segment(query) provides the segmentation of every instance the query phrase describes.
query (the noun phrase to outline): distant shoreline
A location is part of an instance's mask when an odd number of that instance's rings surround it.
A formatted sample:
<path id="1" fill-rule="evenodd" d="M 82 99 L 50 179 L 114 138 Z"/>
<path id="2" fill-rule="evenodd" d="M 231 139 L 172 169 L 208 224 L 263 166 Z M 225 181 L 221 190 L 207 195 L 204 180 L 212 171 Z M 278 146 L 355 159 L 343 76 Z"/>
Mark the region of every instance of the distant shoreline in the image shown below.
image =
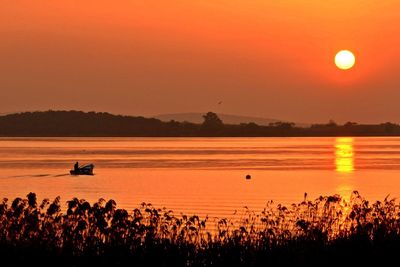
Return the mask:
<path id="1" fill-rule="evenodd" d="M 258 125 L 254 122 L 235 124 L 225 124 L 215 113 L 209 112 L 203 116 L 205 120 L 202 124 L 187 122 L 170 121 L 166 122 L 153 118 L 149 118 L 117 115 L 101 112 L 61 111 L 50 111 L 40 112 L 25 112 L 0 116 L 0 137 L 60 137 L 176 137 L 295 137 L 377 137 L 400 136 L 400 125 L 389 122 L 378 124 L 361 124 L 350 122 L 340 125 L 330 120 L 327 124 L 313 124 L 308 127 L 299 127 L 289 122 L 272 122 L 268 126 Z"/>

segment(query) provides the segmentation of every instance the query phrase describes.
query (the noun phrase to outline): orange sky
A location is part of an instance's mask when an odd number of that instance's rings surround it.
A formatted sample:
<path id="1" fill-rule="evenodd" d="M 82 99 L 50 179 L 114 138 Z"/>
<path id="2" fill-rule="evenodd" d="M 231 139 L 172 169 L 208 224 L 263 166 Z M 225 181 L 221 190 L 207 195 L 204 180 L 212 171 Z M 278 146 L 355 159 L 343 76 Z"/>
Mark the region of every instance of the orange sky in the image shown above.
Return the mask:
<path id="1" fill-rule="evenodd" d="M 400 122 L 400 62 L 400 0 L 288 0 L 284 1 L 246 0 L 149 0 L 143 1 L 129 0 L 79 0 L 2 0 L 0 4 L 0 112 L 55 109 L 79 109 L 138 115 L 152 115 L 164 113 L 207 111 L 268 117 L 301 122 L 322 122 L 332 119 L 339 121 L 380 122 L 389 121 Z M 349 49 L 355 53 L 357 60 L 355 68 L 349 71 L 340 71 L 332 64 L 335 53 L 341 49 Z"/>

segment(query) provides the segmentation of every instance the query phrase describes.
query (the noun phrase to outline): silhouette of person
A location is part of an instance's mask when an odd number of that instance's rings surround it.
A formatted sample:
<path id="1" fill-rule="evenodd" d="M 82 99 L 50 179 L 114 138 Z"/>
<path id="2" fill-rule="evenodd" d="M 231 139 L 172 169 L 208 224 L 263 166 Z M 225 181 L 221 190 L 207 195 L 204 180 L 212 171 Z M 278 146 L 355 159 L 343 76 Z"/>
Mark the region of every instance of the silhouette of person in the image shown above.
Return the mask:
<path id="1" fill-rule="evenodd" d="M 79 164 L 77 161 L 74 165 L 74 170 L 75 172 L 79 171 Z"/>

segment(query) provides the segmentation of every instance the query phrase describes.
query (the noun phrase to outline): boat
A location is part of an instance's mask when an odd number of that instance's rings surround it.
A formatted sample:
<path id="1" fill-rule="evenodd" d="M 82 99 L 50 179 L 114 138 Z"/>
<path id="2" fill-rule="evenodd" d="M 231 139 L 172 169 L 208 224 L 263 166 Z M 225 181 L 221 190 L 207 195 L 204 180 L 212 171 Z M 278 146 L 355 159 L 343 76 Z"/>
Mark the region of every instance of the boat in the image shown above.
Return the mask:
<path id="1" fill-rule="evenodd" d="M 77 170 L 74 169 L 70 170 L 70 174 L 73 175 L 93 175 L 94 164 L 87 164 L 80 167 L 79 166 Z"/>

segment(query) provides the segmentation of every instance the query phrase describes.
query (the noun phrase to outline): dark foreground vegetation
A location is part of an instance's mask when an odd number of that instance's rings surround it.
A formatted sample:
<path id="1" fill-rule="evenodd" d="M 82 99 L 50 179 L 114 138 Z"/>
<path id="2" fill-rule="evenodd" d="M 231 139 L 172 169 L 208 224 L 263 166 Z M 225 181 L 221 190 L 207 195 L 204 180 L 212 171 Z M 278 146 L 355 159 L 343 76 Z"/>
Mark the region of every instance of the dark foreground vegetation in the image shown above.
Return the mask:
<path id="1" fill-rule="evenodd" d="M 210 112 L 204 115 L 204 122 L 200 124 L 173 121 L 165 122 L 152 118 L 115 115 L 101 112 L 61 111 L 48 111 L 44 112 L 27 112 L 0 116 L 0 136 L 7 137 L 67 137 L 71 136 L 82 137 L 102 137 L 106 136 L 117 137 L 197 137 L 205 136 L 226 137 L 258 137 L 281 136 L 400 136 L 400 125 L 388 122 L 374 125 L 359 124 L 352 122 L 348 122 L 343 125 L 338 125 L 333 120 L 325 124 L 315 124 L 305 128 L 297 126 L 293 123 L 285 122 L 276 122 L 266 126 L 258 125 L 254 123 L 244 123 L 237 125 L 224 124 L 217 114 Z"/>
<path id="2" fill-rule="evenodd" d="M 1 266 L 211 266 L 346 266 L 351 264 L 355 266 L 381 266 L 392 261 L 397 265 L 399 261 L 400 243 L 400 205 L 394 200 L 385 199 L 381 202 L 370 203 L 354 192 L 350 200 L 346 202 L 339 196 L 320 197 L 312 202 L 305 198 L 303 202 L 286 207 L 269 202 L 261 213 L 246 211 L 239 221 L 234 223 L 226 219 L 212 220 L 195 216 L 176 215 L 167 209 L 156 209 L 152 205 L 144 203 L 132 212 L 117 208 L 113 200 L 106 201 L 102 199 L 92 205 L 84 200 L 74 199 L 67 202 L 66 212 L 61 212 L 60 197 L 51 202 L 45 199 L 39 205 L 33 193 L 28 194 L 26 199 L 17 198 L 10 202 L 5 199 L 0 206 L 0 252 Z"/>

